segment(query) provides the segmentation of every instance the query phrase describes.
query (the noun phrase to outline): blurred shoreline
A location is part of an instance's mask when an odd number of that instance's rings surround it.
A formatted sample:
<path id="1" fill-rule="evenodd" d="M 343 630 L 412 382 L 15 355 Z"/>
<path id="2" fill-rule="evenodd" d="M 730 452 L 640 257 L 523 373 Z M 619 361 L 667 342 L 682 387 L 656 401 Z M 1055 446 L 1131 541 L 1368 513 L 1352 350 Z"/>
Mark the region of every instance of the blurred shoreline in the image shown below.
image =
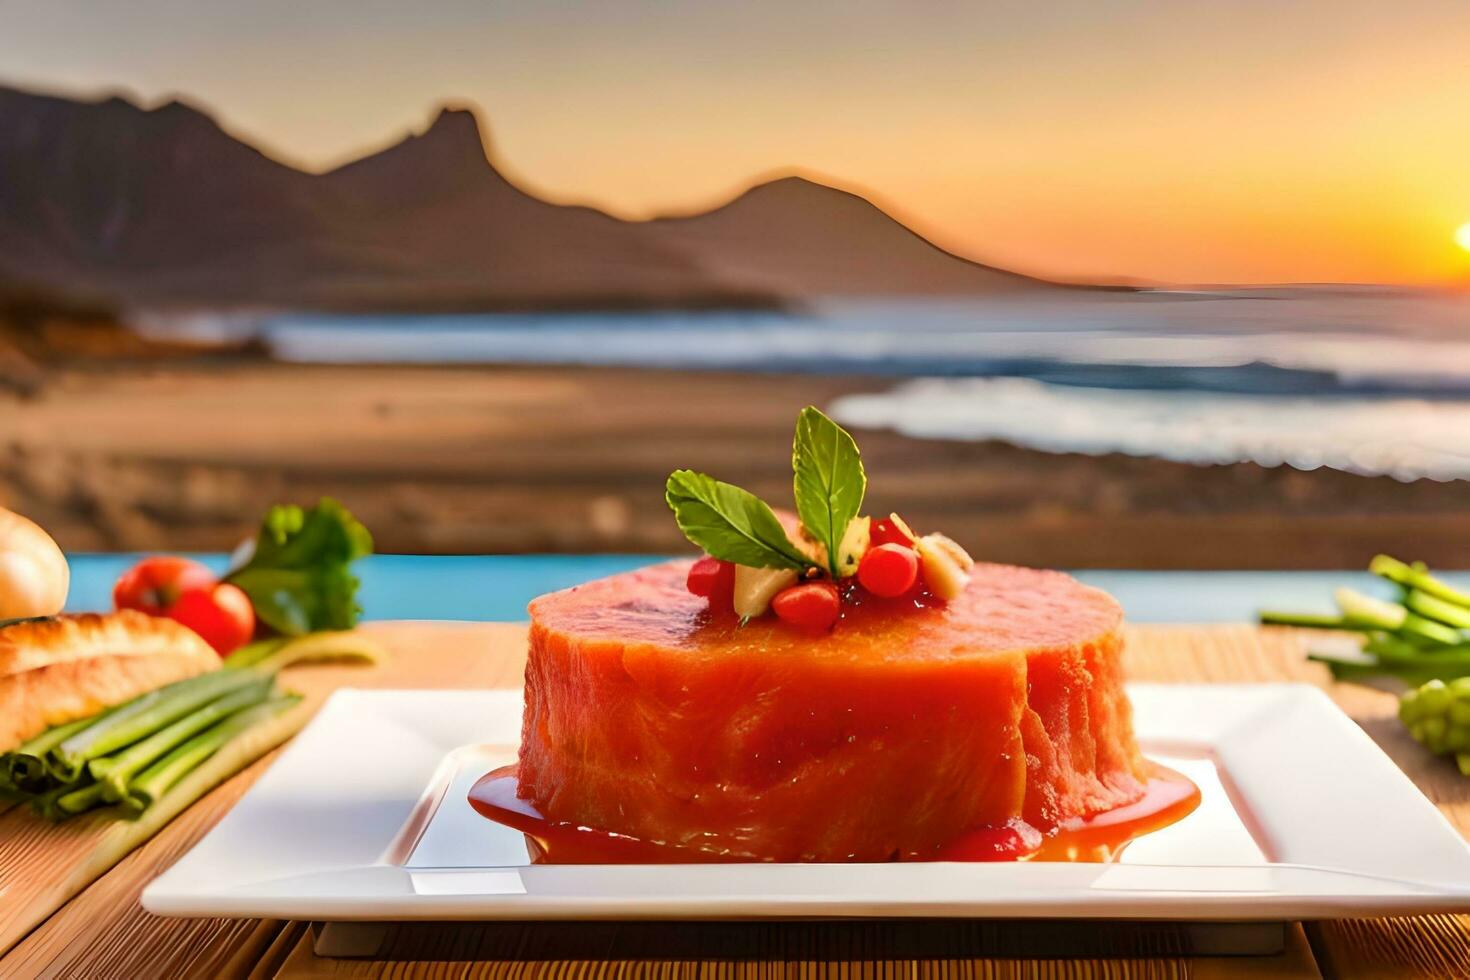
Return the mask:
<path id="1" fill-rule="evenodd" d="M 1004 442 L 1045 452 L 1122 453 L 1192 463 L 1256 462 L 1412 479 L 1470 479 L 1464 432 L 1470 429 L 1470 344 L 1462 336 L 1464 299 L 1421 291 L 1371 291 L 1296 287 L 1265 290 L 1066 293 L 1041 297 L 832 299 L 801 312 L 725 310 L 481 313 L 454 315 L 200 312 L 184 317 L 151 316 L 139 323 L 144 337 L 166 341 L 257 345 L 276 361 L 344 365 L 576 365 L 594 367 L 883 377 L 896 379 L 888 390 L 843 399 L 829 407 L 847 423 L 939 439 Z"/>
<path id="2" fill-rule="evenodd" d="M 662 504 L 662 481 L 673 467 L 701 468 L 780 502 L 789 498 L 789 427 L 799 407 L 890 389 L 893 378 L 579 367 L 474 367 L 290 365 L 230 352 L 209 356 L 68 357 L 33 365 L 36 375 L 27 390 L 0 387 L 4 463 L 0 467 L 0 502 L 39 519 L 70 550 L 229 550 L 270 503 L 337 495 L 369 525 L 384 553 L 677 552 L 687 549 Z M 872 479 L 868 510 L 898 510 L 920 527 L 942 527 L 986 559 L 1079 568 L 1358 568 L 1378 549 L 1458 568 L 1470 552 L 1470 519 L 1463 485 L 1236 464 L 1204 466 L 1131 456 L 1037 452 L 998 442 L 943 441 L 858 429 Z"/>

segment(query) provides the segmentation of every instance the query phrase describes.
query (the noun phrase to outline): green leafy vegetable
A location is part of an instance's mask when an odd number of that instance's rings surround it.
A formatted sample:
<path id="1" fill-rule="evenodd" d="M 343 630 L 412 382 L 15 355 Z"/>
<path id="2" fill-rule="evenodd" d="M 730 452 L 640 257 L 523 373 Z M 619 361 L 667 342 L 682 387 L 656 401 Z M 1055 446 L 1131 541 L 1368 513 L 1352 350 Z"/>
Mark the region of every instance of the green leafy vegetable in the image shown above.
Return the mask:
<path id="1" fill-rule="evenodd" d="M 299 635 L 318 630 L 341 630 L 355 627 L 361 611 L 355 597 L 360 582 L 349 569 L 354 560 L 372 553 L 373 541 L 367 529 L 335 500 L 324 498 L 308 511 L 293 505 L 274 506 L 266 516 L 248 561 L 225 578 L 247 593 L 258 617 L 272 628 L 286 635 Z"/>
<path id="2" fill-rule="evenodd" d="M 715 558 L 751 567 L 804 569 L 814 564 L 792 544 L 780 522 L 767 504 L 746 490 L 691 470 L 678 470 L 671 474 L 666 484 L 666 498 L 680 529 L 690 541 Z"/>
<path id="3" fill-rule="evenodd" d="M 794 493 L 797 512 L 806 531 L 825 546 L 829 571 L 834 579 L 840 575 L 837 565 L 840 542 L 849 523 L 859 512 L 865 493 L 867 482 L 859 450 L 851 435 L 814 407 L 808 406 L 799 414 L 793 446 Z"/>

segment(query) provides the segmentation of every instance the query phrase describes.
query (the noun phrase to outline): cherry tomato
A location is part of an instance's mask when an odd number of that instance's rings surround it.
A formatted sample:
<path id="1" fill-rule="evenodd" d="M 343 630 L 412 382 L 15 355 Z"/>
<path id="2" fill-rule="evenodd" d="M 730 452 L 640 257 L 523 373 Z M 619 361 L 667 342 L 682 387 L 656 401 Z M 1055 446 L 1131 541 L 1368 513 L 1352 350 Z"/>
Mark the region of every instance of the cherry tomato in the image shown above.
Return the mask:
<path id="1" fill-rule="evenodd" d="M 194 560 L 173 556 L 154 556 L 143 559 L 122 575 L 115 584 L 112 596 L 117 609 L 134 609 L 156 616 L 166 616 L 166 610 L 173 606 L 184 592 L 202 589 L 211 589 L 217 582 L 216 576 L 204 565 Z"/>
<path id="2" fill-rule="evenodd" d="M 885 518 L 876 519 L 872 523 L 870 533 L 870 548 L 886 544 L 897 544 L 912 548 L 915 544 L 917 539 L 910 527 L 895 513 Z"/>
<path id="3" fill-rule="evenodd" d="M 712 606 L 716 605 L 731 606 L 733 599 L 735 576 L 735 565 L 706 555 L 692 565 L 688 574 L 687 583 L 688 592 L 709 599 Z"/>
<path id="4" fill-rule="evenodd" d="M 114 603 L 118 609 L 135 609 L 151 615 L 173 619 L 197 633 L 223 656 L 249 641 L 255 629 L 255 612 L 246 594 L 234 585 L 220 583 L 209 569 L 197 561 L 173 556 L 155 556 L 143 560 L 122 575 L 114 586 Z"/>
<path id="5" fill-rule="evenodd" d="M 816 633 L 824 632 L 830 629 L 837 619 L 840 611 L 840 597 L 835 585 L 827 580 L 801 584 L 785 589 L 773 598 L 770 606 L 778 618 L 800 628 Z"/>
<path id="6" fill-rule="evenodd" d="M 860 563 L 857 574 L 859 582 L 868 592 L 880 597 L 891 598 L 903 595 L 913 587 L 918 577 L 919 565 L 918 554 L 913 548 L 895 543 L 885 543 L 869 549 Z"/>
<path id="7" fill-rule="evenodd" d="M 248 642 L 254 634 L 255 614 L 249 598 L 240 588 L 228 583 L 221 583 L 208 590 L 201 589 L 185 592 L 165 615 L 197 633 L 223 657 Z"/>

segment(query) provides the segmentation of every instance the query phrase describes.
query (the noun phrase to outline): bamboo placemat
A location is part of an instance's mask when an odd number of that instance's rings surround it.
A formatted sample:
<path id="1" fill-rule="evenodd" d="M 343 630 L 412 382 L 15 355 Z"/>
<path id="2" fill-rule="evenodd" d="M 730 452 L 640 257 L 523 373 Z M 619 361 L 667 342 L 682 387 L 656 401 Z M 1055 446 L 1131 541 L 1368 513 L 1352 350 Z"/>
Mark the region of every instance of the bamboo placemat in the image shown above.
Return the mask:
<path id="1" fill-rule="evenodd" d="M 493 959 L 464 959 L 474 948 L 473 925 L 429 935 L 410 960 L 331 960 L 314 956 L 311 931 L 303 925 L 269 921 L 160 919 L 142 911 L 137 900 L 143 886 L 196 842 L 268 764 L 268 758 L 224 784 L 54 913 L 0 961 L 0 977 L 152 978 L 177 976 L 318 978 L 516 977 L 533 980 L 624 980 L 635 976 L 672 980 L 773 980 L 777 977 L 952 980 L 1011 977 L 1256 977 L 1431 978 L 1470 977 L 1470 915 L 1328 922 L 1289 927 L 1286 952 L 1278 956 L 1216 959 L 1169 955 L 1166 946 L 1123 959 L 885 958 L 864 945 L 836 955 L 814 941 L 823 924 L 811 923 L 812 943 L 788 936 L 767 950 L 756 926 L 751 930 L 752 957 L 693 959 L 522 959 L 497 953 Z M 1323 685 L 1465 833 L 1470 834 L 1470 786 L 1446 762 L 1428 758 L 1397 726 L 1394 697 L 1368 688 L 1328 684 L 1325 673 L 1302 659 L 1302 634 L 1249 627 L 1150 627 L 1131 629 L 1128 658 L 1132 679 L 1169 682 L 1306 681 Z M 346 667 L 305 668 L 294 673 L 291 684 L 318 697 L 336 686 L 415 687 L 519 686 L 524 660 L 524 627 L 502 625 L 382 624 L 371 629 L 394 653 L 390 666 L 370 672 Z M 19 861 L 20 871 L 0 869 L 10 879 L 66 874 L 43 854 L 10 851 L 4 861 Z M 8 893 L 0 890 L 0 918 L 7 913 Z M 821 959 L 802 958 L 816 948 L 824 951 Z"/>

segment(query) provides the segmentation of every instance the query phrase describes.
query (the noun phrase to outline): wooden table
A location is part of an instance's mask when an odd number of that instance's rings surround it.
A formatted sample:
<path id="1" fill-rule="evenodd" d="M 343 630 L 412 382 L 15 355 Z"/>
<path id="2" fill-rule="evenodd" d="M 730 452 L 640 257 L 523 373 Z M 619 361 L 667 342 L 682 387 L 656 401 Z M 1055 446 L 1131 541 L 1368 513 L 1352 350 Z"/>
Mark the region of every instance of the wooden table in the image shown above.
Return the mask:
<path id="1" fill-rule="evenodd" d="M 157 918 L 141 910 L 137 900 L 144 885 L 200 839 L 270 762 L 268 757 L 221 786 L 53 913 L 0 960 L 0 977 L 136 978 L 496 977 L 556 980 L 651 977 L 673 980 L 771 980 L 778 977 L 840 978 L 1139 977 L 1255 977 L 1430 978 L 1470 977 L 1470 914 L 1291 924 L 1284 954 L 1263 957 L 1197 958 L 1167 954 L 1168 944 L 1142 938 L 1125 956 L 1102 959 L 967 958 L 940 950 L 905 956 L 888 951 L 915 945 L 874 943 L 872 935 L 818 922 L 783 928 L 744 924 L 718 953 L 693 953 L 671 938 L 661 951 L 657 934 L 629 952 L 615 924 L 585 924 L 574 949 L 563 955 L 536 925 L 501 927 L 477 934 L 475 925 L 420 929 L 396 950 L 411 949 L 413 959 L 337 960 L 315 956 L 310 925 L 277 921 Z M 1139 626 L 1130 631 L 1129 668 L 1133 679 L 1168 682 L 1302 680 L 1322 684 L 1442 809 L 1460 832 L 1470 834 L 1470 784 L 1443 761 L 1430 759 L 1399 729 L 1392 696 L 1363 687 L 1328 684 L 1324 672 L 1302 660 L 1302 636 L 1290 631 L 1235 627 Z M 297 671 L 290 684 L 318 697 L 335 686 L 414 687 L 519 686 L 524 657 L 524 627 L 496 624 L 464 625 L 419 623 L 370 626 L 394 653 L 390 666 L 368 673 L 332 666 Z M 0 874 L 13 874 L 27 856 L 0 840 Z M 25 867 L 24 876 L 57 874 L 62 868 Z M 908 926 L 898 923 L 882 927 L 901 940 Z"/>

